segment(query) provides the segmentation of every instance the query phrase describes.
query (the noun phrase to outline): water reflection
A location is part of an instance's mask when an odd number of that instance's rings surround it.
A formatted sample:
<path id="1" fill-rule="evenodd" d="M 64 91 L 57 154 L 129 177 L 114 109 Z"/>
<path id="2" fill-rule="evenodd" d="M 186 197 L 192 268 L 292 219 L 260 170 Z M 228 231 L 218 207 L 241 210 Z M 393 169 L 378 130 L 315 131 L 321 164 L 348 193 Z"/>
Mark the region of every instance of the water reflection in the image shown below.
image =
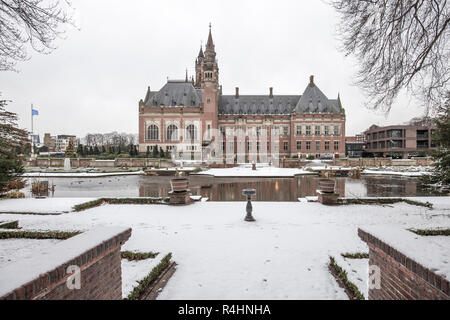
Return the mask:
<path id="1" fill-rule="evenodd" d="M 242 189 L 253 188 L 257 190 L 257 195 L 253 198 L 258 201 L 297 201 L 298 197 L 315 196 L 320 178 L 315 176 L 304 176 L 293 178 L 219 178 L 193 176 L 190 179 L 190 189 L 192 194 L 207 197 L 212 201 L 244 201 L 242 194 Z M 57 178 L 49 179 L 50 183 L 56 184 L 54 197 L 165 197 L 171 189 L 170 184 L 170 177 L 128 176 L 92 178 Z M 337 191 L 341 197 L 373 197 L 380 196 L 384 197 L 393 196 L 397 197 L 406 196 L 435 196 L 441 194 L 429 190 L 423 189 L 418 178 L 410 178 L 379 176 L 365 176 L 360 179 L 336 178 Z"/>

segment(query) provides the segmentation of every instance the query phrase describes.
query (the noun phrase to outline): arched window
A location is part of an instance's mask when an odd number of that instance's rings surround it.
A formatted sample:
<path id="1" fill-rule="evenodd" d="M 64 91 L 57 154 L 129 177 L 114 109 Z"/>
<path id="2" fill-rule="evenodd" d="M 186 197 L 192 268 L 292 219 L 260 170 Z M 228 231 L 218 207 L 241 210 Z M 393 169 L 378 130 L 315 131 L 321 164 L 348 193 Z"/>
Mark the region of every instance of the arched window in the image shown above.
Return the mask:
<path id="1" fill-rule="evenodd" d="M 189 125 L 186 129 L 186 140 L 197 140 L 197 129 L 195 125 Z"/>
<path id="2" fill-rule="evenodd" d="M 167 128 L 167 141 L 177 141 L 179 137 L 178 136 L 178 127 L 175 125 L 169 125 Z"/>
<path id="3" fill-rule="evenodd" d="M 148 140 L 159 140 L 159 130 L 158 126 L 154 125 L 150 125 L 148 128 L 148 135 L 147 133 Z"/>

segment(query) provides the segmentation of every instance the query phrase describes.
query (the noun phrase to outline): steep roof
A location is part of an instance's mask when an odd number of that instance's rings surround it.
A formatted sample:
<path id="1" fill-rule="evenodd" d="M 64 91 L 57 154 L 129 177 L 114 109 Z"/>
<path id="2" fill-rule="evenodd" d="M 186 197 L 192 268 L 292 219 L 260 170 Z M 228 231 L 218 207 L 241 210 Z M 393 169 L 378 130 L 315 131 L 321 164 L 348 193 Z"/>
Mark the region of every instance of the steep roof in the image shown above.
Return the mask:
<path id="1" fill-rule="evenodd" d="M 268 95 L 240 95 L 237 97 L 234 95 L 222 95 L 219 100 L 219 114 L 223 115 L 230 114 L 261 114 L 280 115 L 285 114 L 289 115 L 295 110 L 296 114 L 321 113 L 330 113 L 337 114 L 341 113 L 342 109 L 340 98 L 336 99 L 328 99 L 314 83 L 314 79 L 311 75 L 310 82 L 302 95 L 276 95 L 272 97 Z"/>
<path id="2" fill-rule="evenodd" d="M 211 23 L 209 26 L 209 33 L 208 40 L 206 46 L 206 50 L 210 50 L 214 51 L 214 44 L 212 36 L 211 27 Z"/>
<path id="3" fill-rule="evenodd" d="M 221 95 L 219 102 L 219 114 L 290 114 L 295 107 L 300 97 L 301 96 L 289 95 L 284 95 L 274 96 L 271 99 L 269 96 L 247 95 L 237 97 L 234 95 Z"/>
<path id="4" fill-rule="evenodd" d="M 340 113 L 341 111 L 339 100 L 329 100 L 321 90 L 315 85 L 313 76 L 310 77 L 310 82 L 298 102 L 296 106 L 295 110 L 297 114 L 316 113 Z"/>
<path id="5" fill-rule="evenodd" d="M 153 92 L 147 92 L 147 95 L 144 104 L 147 107 L 159 107 L 161 104 L 167 107 L 171 107 L 183 105 L 187 107 L 200 107 L 202 100 L 201 89 L 195 89 L 191 82 L 175 80 L 169 80 L 159 91 Z"/>

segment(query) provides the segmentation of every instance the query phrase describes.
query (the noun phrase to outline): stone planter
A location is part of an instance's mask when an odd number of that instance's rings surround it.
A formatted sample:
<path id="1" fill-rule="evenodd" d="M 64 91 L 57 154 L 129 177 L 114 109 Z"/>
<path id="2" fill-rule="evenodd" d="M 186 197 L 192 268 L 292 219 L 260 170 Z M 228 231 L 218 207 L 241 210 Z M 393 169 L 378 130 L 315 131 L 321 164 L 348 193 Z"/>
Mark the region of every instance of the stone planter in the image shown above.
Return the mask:
<path id="1" fill-rule="evenodd" d="M 321 179 L 319 182 L 319 190 L 325 193 L 334 193 L 335 191 L 335 181 L 330 179 Z"/>
<path id="2" fill-rule="evenodd" d="M 172 191 L 175 192 L 183 192 L 188 190 L 189 184 L 189 180 L 186 178 L 173 178 L 175 179 L 171 179 L 171 183 Z"/>

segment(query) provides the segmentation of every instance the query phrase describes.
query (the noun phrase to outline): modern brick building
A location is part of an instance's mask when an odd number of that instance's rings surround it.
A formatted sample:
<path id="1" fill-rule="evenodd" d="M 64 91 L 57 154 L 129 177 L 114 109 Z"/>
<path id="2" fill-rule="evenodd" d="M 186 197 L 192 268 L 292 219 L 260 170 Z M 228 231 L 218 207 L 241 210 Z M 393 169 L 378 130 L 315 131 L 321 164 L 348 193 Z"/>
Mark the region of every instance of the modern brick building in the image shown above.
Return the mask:
<path id="1" fill-rule="evenodd" d="M 52 137 L 50 133 L 45 133 L 44 140 L 44 146 L 48 147 L 49 152 L 65 152 L 69 144 L 71 137 L 74 145 L 74 148 L 77 148 L 79 144 L 79 140 L 76 136 L 72 135 L 61 135 L 53 136 Z"/>
<path id="2" fill-rule="evenodd" d="M 219 69 L 210 26 L 208 41 L 204 52 L 202 46 L 195 62 L 196 76 L 189 79 L 187 74 L 185 80 L 170 80 L 158 91 L 151 91 L 149 87 L 145 98 L 139 102 L 139 152 L 145 152 L 155 147 L 170 151 L 195 153 L 204 151 L 213 140 L 212 129 L 219 129 L 224 138 L 223 149 L 226 156 L 237 153 L 237 139 L 229 140 L 228 132 L 239 130 L 256 132 L 257 139 L 256 146 L 252 145 L 247 137 L 245 141 L 246 161 L 263 149 L 270 151 L 277 148 L 281 157 L 299 156 L 304 157 L 345 157 L 345 133 L 346 115 L 339 96 L 335 99 L 329 99 L 316 85 L 312 76 L 303 94 L 283 95 L 275 95 L 272 87 L 266 95 L 241 95 L 237 87 L 234 95 L 224 95 L 219 80 Z M 274 130 L 279 133 L 278 141 L 268 140 L 267 147 L 261 143 L 261 132 L 266 132 L 267 137 L 271 137 Z M 197 146 L 182 146 L 185 141 L 195 142 Z"/>
<path id="3" fill-rule="evenodd" d="M 384 157 L 405 158 L 422 155 L 422 154 L 431 149 L 436 148 L 436 145 L 432 139 L 432 133 L 434 129 L 433 125 L 419 124 L 412 124 L 410 125 L 403 125 L 380 127 L 373 125 L 365 132 L 367 148 L 366 151 L 373 154 L 377 157 Z"/>
<path id="4" fill-rule="evenodd" d="M 347 137 L 345 138 L 346 150 L 346 156 L 352 158 L 359 158 L 363 157 L 363 153 L 365 153 L 366 149 L 366 144 L 364 140 L 362 135 L 356 135 L 358 136 Z"/>

